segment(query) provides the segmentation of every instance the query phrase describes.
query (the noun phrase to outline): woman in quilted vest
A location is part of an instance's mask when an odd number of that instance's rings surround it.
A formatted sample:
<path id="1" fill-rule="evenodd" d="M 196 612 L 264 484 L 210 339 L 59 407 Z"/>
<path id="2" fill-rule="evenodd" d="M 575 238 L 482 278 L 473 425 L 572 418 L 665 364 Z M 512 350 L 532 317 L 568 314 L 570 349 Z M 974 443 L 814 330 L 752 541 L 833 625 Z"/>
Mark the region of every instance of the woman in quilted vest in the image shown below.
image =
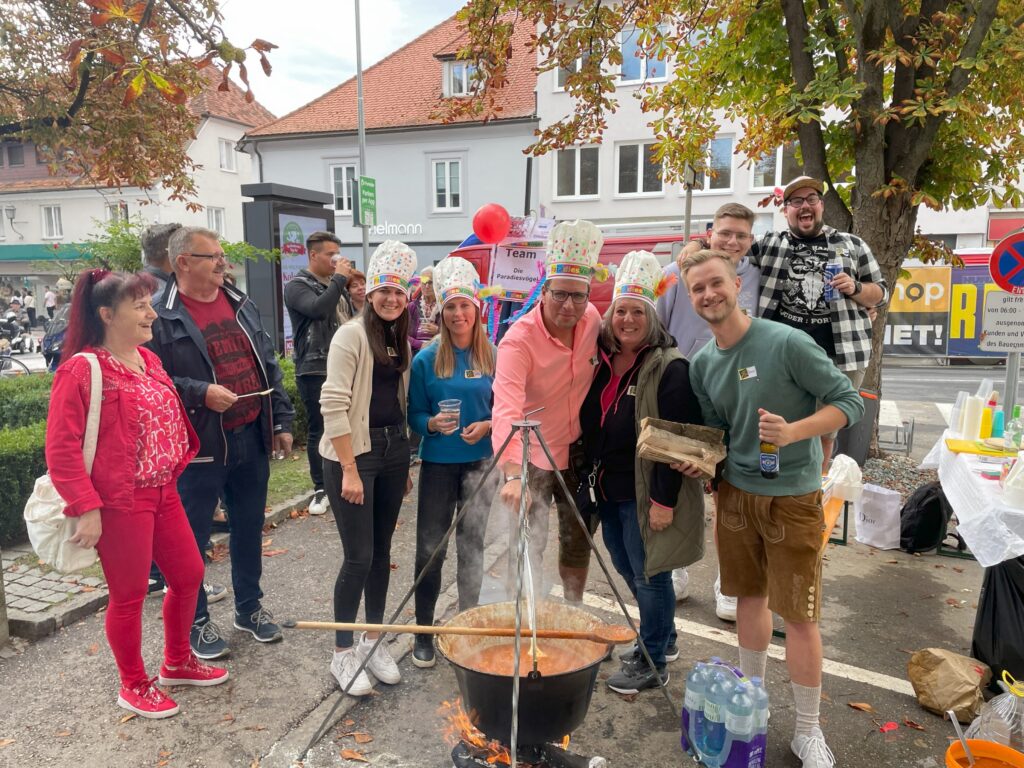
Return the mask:
<path id="1" fill-rule="evenodd" d="M 53 485 L 66 503 L 65 514 L 78 519 L 72 543 L 97 550 L 110 594 L 104 627 L 122 682 L 117 704 L 145 718 L 166 718 L 179 712 L 179 706 L 154 684 L 208 686 L 227 681 L 228 671 L 199 662 L 191 652 L 188 636 L 205 567 L 176 489 L 176 480 L 195 454 L 199 443 L 172 382 L 154 353 L 142 346 L 152 338 L 151 327 L 156 315 L 150 303 L 155 280 L 145 273 L 123 276 L 99 269 L 83 272 L 76 283 L 61 366 L 57 370 L 52 388 L 46 436 L 46 459 Z M 149 678 L 142 658 L 142 611 L 147 592 L 151 560 L 155 561 L 169 585 L 163 603 L 164 659 L 158 677 Z M 79 351 L 95 357 L 101 373 L 99 428 L 92 473 L 87 472 L 82 449 L 91 404 L 92 362 Z"/>

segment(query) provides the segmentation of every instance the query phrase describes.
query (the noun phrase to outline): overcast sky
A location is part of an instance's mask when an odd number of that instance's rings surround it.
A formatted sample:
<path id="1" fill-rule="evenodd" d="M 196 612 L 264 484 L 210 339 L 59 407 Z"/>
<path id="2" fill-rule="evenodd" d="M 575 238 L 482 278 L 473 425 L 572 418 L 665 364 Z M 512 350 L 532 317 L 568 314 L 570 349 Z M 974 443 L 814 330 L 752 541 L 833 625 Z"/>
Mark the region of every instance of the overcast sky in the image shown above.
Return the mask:
<path id="1" fill-rule="evenodd" d="M 280 46 L 269 55 L 273 70 L 271 78 L 264 77 L 256 59 L 247 62 L 252 86 L 258 101 L 279 117 L 301 107 L 354 75 L 356 62 L 353 0 L 222 0 L 221 8 L 225 18 L 223 25 L 229 40 L 237 46 L 247 46 L 256 38 L 262 38 Z M 361 0 L 362 60 L 364 70 L 456 12 L 466 0 Z"/>

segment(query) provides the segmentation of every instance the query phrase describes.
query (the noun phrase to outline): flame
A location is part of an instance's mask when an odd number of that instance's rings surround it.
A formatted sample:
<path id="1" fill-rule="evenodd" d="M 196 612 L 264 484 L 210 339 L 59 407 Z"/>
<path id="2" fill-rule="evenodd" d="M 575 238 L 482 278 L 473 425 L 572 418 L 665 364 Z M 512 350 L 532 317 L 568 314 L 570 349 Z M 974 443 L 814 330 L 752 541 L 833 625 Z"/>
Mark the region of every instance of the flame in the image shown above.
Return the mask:
<path id="1" fill-rule="evenodd" d="M 490 765 L 511 765 L 511 755 L 505 747 L 495 740 L 489 740 L 474 726 L 470 716 L 462 709 L 461 699 L 457 698 L 454 702 L 443 702 L 438 712 L 447 722 L 444 734 L 445 741 L 451 746 L 455 746 L 460 740 L 480 751 L 480 757 Z"/>
<path id="2" fill-rule="evenodd" d="M 566 734 L 561 741 L 560 746 L 563 750 L 567 750 L 570 742 L 570 735 Z"/>

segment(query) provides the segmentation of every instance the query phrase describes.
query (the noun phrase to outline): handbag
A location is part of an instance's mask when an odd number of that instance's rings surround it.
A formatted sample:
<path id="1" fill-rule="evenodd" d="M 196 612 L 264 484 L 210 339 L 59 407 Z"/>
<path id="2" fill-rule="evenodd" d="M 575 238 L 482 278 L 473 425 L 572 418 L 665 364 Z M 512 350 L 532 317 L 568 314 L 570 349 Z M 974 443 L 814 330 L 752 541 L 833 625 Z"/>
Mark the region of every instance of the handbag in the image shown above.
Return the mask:
<path id="1" fill-rule="evenodd" d="M 31 544 L 40 561 L 61 572 L 71 572 L 84 569 L 95 563 L 98 556 L 95 548 L 84 548 L 68 541 L 77 529 L 78 518 L 65 515 L 66 502 L 59 496 L 48 473 L 36 479 L 33 491 L 25 506 L 24 517 Z M 89 361 L 91 373 L 90 400 L 83 446 L 83 457 L 87 474 L 91 474 L 96 451 L 100 417 L 102 389 L 102 375 L 96 355 L 89 353 L 79 353 Z"/>

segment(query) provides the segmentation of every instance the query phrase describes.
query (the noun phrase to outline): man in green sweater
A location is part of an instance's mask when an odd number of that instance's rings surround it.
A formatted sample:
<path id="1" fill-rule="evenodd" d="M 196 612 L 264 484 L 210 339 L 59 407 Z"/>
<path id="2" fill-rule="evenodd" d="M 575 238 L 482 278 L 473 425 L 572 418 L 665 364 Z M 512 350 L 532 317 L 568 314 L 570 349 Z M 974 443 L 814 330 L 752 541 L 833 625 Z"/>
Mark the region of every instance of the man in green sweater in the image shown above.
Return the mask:
<path id="1" fill-rule="evenodd" d="M 819 437 L 861 419 L 864 404 L 848 379 L 806 333 L 784 325 L 749 317 L 736 307 L 741 282 L 727 253 L 703 250 L 685 259 L 681 271 L 695 311 L 710 324 L 715 343 L 705 345 L 691 360 L 690 377 L 707 425 L 726 430 L 729 449 L 719 487 L 717 519 L 722 592 L 738 596 L 737 625 L 741 668 L 748 677 L 764 676 L 774 610 L 786 621 L 787 664 L 795 697 L 796 731 L 791 746 L 806 768 L 830 768 L 836 763 L 819 726 L 822 650 L 818 623 L 821 599 L 821 555 L 824 527 L 821 494 L 822 449 Z M 761 461 L 761 442 L 778 446 L 774 477 L 770 461 Z M 686 462 L 675 467 L 691 477 L 700 473 Z M 826 404 L 816 411 L 817 400 Z"/>

